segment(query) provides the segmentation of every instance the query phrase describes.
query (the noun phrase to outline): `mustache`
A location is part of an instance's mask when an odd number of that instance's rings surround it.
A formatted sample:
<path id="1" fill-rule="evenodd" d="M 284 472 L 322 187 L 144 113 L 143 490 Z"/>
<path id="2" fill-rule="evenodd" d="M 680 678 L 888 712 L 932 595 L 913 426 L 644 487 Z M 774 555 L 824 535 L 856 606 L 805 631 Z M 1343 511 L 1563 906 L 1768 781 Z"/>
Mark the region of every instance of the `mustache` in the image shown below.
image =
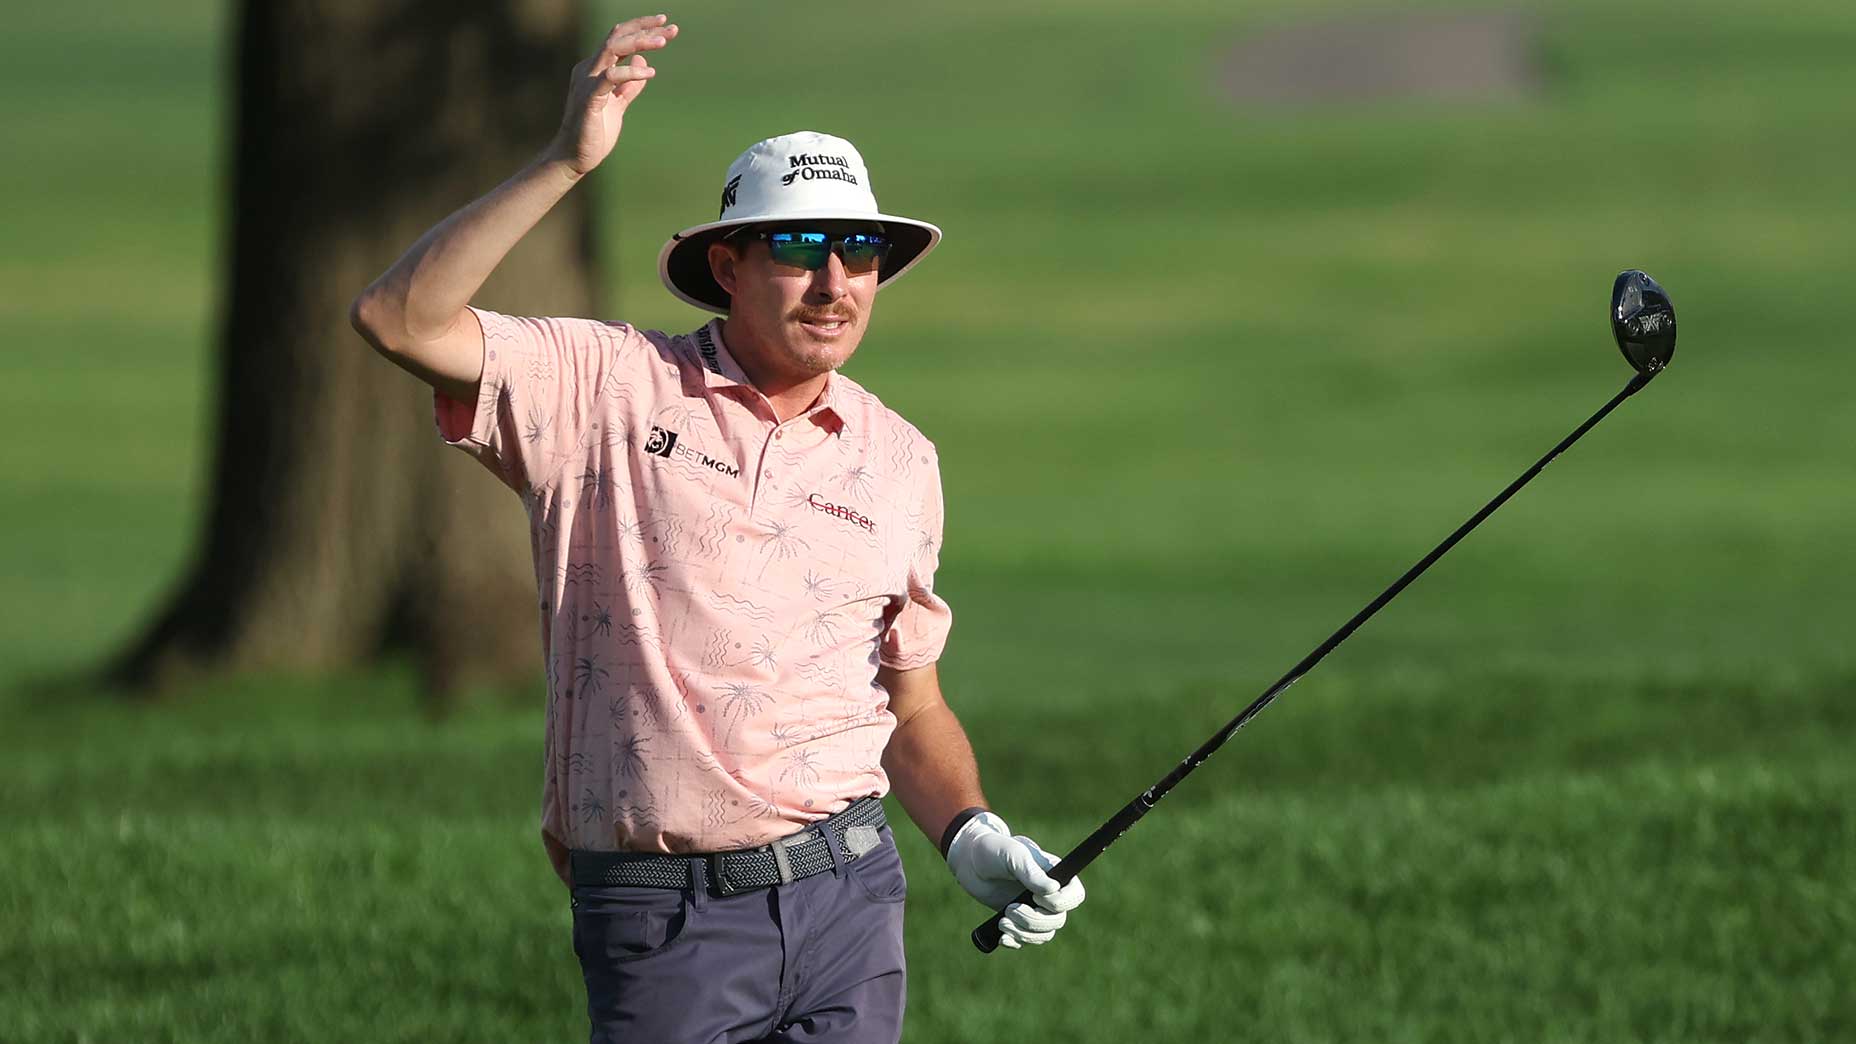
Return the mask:
<path id="1" fill-rule="evenodd" d="M 815 322 L 842 321 L 847 323 L 854 322 L 854 317 L 849 311 L 823 311 L 803 310 L 794 314 L 794 320 L 801 322 Z"/>

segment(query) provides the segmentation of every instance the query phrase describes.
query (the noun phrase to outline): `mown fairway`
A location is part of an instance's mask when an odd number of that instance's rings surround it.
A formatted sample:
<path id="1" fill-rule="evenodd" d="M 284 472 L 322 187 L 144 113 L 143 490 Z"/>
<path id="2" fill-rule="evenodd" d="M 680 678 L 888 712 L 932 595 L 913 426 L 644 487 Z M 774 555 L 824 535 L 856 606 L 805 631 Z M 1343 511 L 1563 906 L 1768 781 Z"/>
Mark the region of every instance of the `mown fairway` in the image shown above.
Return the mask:
<path id="1" fill-rule="evenodd" d="M 1017 828 L 1063 849 L 1193 747 L 1625 381 L 1601 315 L 1614 273 L 1642 266 L 1672 290 L 1684 330 L 1674 369 L 1607 421 L 1202 770 L 1087 875 L 1091 901 L 1046 952 L 978 957 L 964 939 L 978 912 L 912 831 L 910 1040 L 1846 1040 L 1856 1035 L 1856 704 L 1850 324 L 1853 11 L 1845 4 L 1562 4 L 1542 16 L 1550 89 L 1534 102 L 1467 107 L 1393 102 L 1300 112 L 1236 112 L 1211 93 L 1214 63 L 1243 28 L 1287 19 L 1291 4 L 1091 3 L 1055 16 L 977 5 L 809 5 L 715 4 L 669 12 L 685 29 L 597 182 L 620 318 L 676 330 L 701 321 L 658 286 L 654 258 L 667 235 L 712 213 L 723 167 L 751 140 L 804 127 L 846 135 L 863 149 L 884 208 L 941 223 L 945 246 L 883 298 L 853 372 L 940 444 L 950 509 L 941 589 L 957 612 L 943 678 L 979 749 L 992 801 Z M 10 141 L 0 253 L 0 518 L 1 636 L 0 930 L 0 1041 L 572 1040 L 585 1034 L 566 903 L 536 839 L 542 682 L 433 726 L 418 717 L 406 674 L 227 681 L 165 708 L 29 695 L 23 681 L 86 663 L 123 639 L 191 554 L 206 459 L 222 221 L 221 5 L 98 1 L 16 11 L 0 44 L 0 118 Z"/>

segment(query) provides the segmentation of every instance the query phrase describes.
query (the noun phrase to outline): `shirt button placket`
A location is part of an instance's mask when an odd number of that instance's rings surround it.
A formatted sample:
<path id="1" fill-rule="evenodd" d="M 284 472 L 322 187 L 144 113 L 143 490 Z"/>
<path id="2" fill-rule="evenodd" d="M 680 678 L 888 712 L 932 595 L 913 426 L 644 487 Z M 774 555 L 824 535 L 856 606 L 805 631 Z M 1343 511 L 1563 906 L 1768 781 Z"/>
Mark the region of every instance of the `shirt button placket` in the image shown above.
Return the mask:
<path id="1" fill-rule="evenodd" d="M 750 517 L 758 516 L 759 496 L 762 483 L 771 479 L 774 474 L 773 468 L 765 466 L 772 441 L 780 439 L 783 433 L 777 423 L 770 439 L 763 443 L 760 459 L 761 464 L 753 480 L 750 504 Z"/>

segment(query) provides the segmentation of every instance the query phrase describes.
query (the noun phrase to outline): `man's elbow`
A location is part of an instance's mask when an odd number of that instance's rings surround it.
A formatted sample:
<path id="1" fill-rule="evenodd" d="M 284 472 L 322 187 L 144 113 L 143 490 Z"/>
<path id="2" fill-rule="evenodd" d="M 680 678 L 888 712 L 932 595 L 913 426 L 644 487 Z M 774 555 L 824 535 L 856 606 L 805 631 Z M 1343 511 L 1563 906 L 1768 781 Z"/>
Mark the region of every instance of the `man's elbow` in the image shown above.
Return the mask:
<path id="1" fill-rule="evenodd" d="M 392 321 L 385 305 L 371 286 L 357 295 L 351 304 L 349 315 L 350 324 L 378 353 L 389 356 L 397 350 L 398 341 L 389 332 L 392 327 Z"/>

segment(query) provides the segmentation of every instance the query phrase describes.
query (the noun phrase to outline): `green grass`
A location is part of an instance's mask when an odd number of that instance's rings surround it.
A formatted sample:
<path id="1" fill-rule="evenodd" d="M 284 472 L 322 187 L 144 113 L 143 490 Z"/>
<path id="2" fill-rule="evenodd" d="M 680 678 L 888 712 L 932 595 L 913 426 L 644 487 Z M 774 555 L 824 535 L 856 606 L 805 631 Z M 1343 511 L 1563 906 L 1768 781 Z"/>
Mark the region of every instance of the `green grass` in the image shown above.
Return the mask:
<path id="1" fill-rule="evenodd" d="M 1307 5 L 1163 2 L 1138 9 L 1076 2 L 1061 15 L 967 3 L 894 11 L 823 2 L 804 27 L 765 4 L 672 10 L 685 31 L 595 179 L 619 317 L 678 330 L 700 321 L 657 286 L 654 256 L 667 234 L 710 213 L 724 165 L 751 140 L 800 127 L 843 133 L 864 150 L 884 207 L 944 225 L 940 252 L 883 297 L 853 371 L 940 445 L 950 510 L 941 589 L 957 610 L 943 677 L 980 753 L 991 798 L 1017 827 L 1064 848 L 1192 747 L 1613 392 L 1627 376 L 1598 317 L 1612 274 L 1643 266 L 1671 287 L 1684 324 L 1677 361 L 1218 756 L 1086 876 L 1092 900 L 1047 952 L 980 959 L 963 938 L 978 912 L 909 832 L 910 1040 L 1844 1040 L 1856 1033 L 1856 802 L 1851 451 L 1856 444 L 1844 326 L 1856 216 L 1846 112 L 1856 17 L 1842 5 L 1637 4 L 1623 33 L 1615 5 L 1576 0 L 1543 12 L 1550 89 L 1532 103 L 1238 112 L 1211 93 L 1212 62 L 1243 27 L 1287 21 Z M 130 634 L 192 555 L 208 461 L 222 215 L 223 36 L 229 13 L 204 1 L 147 8 L 101 0 L 19 12 L 0 41 L 0 120 L 25 161 L 1 168 L 0 299 L 9 348 L 0 355 L 0 590 L 0 835 L 0 1040 L 573 1040 L 585 1032 L 565 905 L 536 840 L 541 685 L 426 723 L 402 668 L 334 678 L 228 678 L 161 708 L 29 694 L 17 683 L 91 662 Z"/>

